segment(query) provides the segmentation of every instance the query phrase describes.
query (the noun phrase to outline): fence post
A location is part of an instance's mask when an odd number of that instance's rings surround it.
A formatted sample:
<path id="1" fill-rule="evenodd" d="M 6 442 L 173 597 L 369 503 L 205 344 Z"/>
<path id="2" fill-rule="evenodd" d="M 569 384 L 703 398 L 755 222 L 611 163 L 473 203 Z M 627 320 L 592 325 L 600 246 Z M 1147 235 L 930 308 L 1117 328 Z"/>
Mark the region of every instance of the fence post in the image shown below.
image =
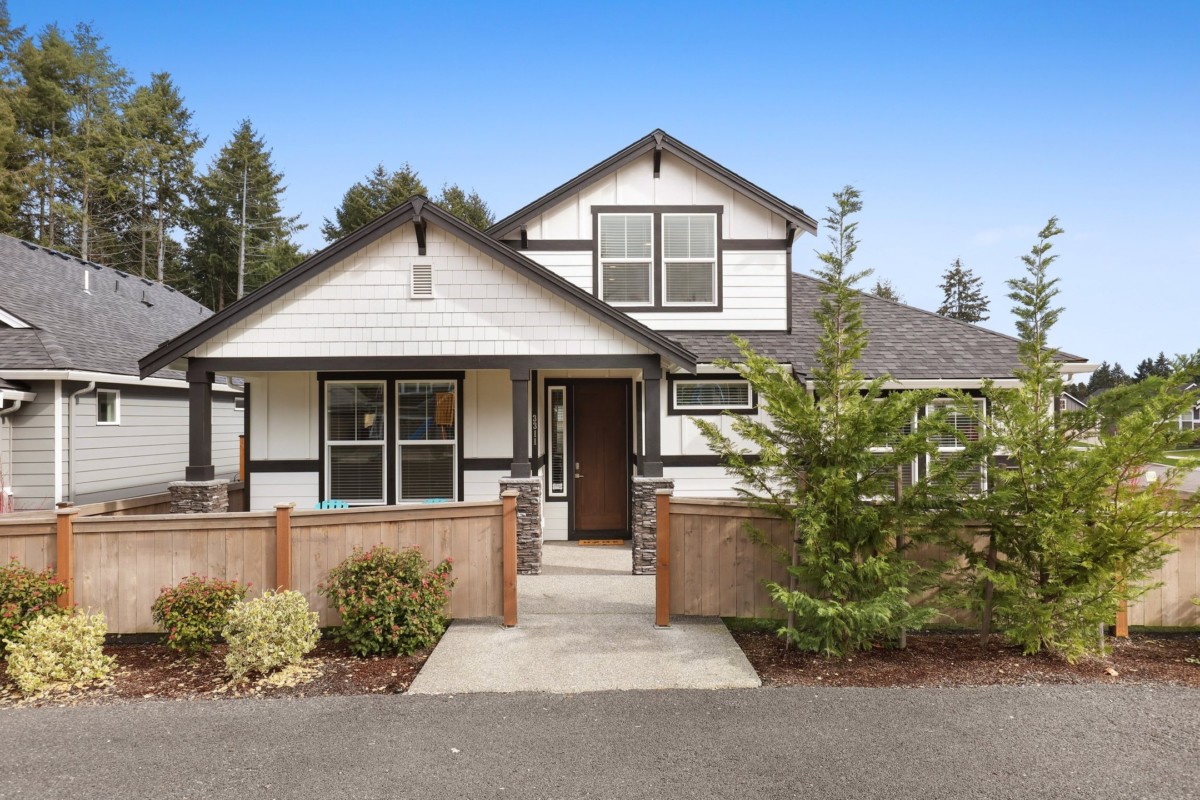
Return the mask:
<path id="1" fill-rule="evenodd" d="M 1115 630 L 1115 636 L 1118 638 L 1129 638 L 1128 607 L 1128 600 L 1122 599 L 1119 603 L 1116 617 Z"/>
<path id="2" fill-rule="evenodd" d="M 56 509 L 56 575 L 59 582 L 65 585 L 66 589 L 58 598 L 58 606 L 67 610 L 74 606 L 74 577 L 75 568 L 73 522 L 74 516 L 79 513 L 79 509 L 74 507 Z"/>
<path id="3" fill-rule="evenodd" d="M 291 503 L 276 504 L 276 522 L 275 526 L 276 542 L 276 559 L 275 584 L 278 591 L 291 589 L 291 511 L 295 504 Z"/>
<path id="4" fill-rule="evenodd" d="M 502 506 L 502 548 L 503 594 L 502 599 L 503 621 L 504 627 L 513 627 L 517 625 L 517 500 L 520 494 L 519 490 L 511 489 L 501 492 Z"/>
<path id="5" fill-rule="evenodd" d="M 670 592 L 671 580 L 670 531 L 671 527 L 670 516 L 671 489 L 657 489 L 656 494 L 656 608 L 655 623 L 657 627 L 670 627 Z"/>

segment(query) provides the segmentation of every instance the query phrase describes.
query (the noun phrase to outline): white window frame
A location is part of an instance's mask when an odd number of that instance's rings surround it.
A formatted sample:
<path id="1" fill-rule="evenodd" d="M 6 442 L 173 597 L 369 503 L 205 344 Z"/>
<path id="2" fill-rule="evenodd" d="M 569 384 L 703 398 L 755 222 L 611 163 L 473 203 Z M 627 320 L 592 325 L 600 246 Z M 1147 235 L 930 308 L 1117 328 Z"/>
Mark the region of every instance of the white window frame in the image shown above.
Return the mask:
<path id="1" fill-rule="evenodd" d="M 245 408 L 245 395 L 238 395 L 233 398 L 233 409 L 238 412 L 244 412 Z"/>
<path id="2" fill-rule="evenodd" d="M 986 493 L 988 489 L 988 464 L 986 458 L 979 463 L 980 475 L 980 494 Z M 935 400 L 931 405 L 926 406 L 926 414 L 932 414 L 935 409 L 950 406 L 960 405 L 957 401 L 947 398 Z M 960 444 L 942 446 L 939 442 L 937 450 L 939 456 L 944 453 L 950 454 L 963 452 L 967 449 Z M 969 400 L 980 408 L 979 418 L 986 418 L 986 398 L 976 397 Z M 930 471 L 934 455 L 926 454 L 926 474 Z"/>
<path id="3" fill-rule="evenodd" d="M 322 444 L 325 450 L 325 475 L 324 498 L 338 500 L 346 499 L 333 497 L 331 492 L 333 465 L 331 453 L 334 446 L 340 447 L 359 446 L 381 448 L 382 454 L 380 484 L 380 500 L 345 500 L 353 506 L 387 505 L 386 487 L 387 479 L 388 454 L 387 450 L 389 437 L 386 408 L 387 380 L 331 380 L 324 382 L 324 420 L 325 440 Z M 330 439 L 329 415 L 330 411 L 329 394 L 332 388 L 339 385 L 378 385 L 383 387 L 384 403 L 378 413 L 383 415 L 384 432 L 381 439 L 347 441 Z"/>
<path id="4" fill-rule="evenodd" d="M 713 222 L 713 255 L 711 259 L 712 300 L 707 302 L 693 301 L 669 302 L 668 265 L 674 263 L 694 263 L 711 261 L 710 259 L 698 258 L 667 258 L 665 245 L 663 249 L 662 266 L 663 291 L 662 302 L 663 307 L 717 307 L 720 291 L 717 267 L 719 252 L 718 214 L 707 212 L 661 213 L 663 230 L 660 234 L 660 241 L 665 242 L 665 226 L 668 217 L 710 217 Z"/>
<path id="5" fill-rule="evenodd" d="M 96 425 L 101 426 L 119 426 L 121 423 L 121 394 L 120 390 L 114 389 L 96 389 Z M 107 394 L 113 396 L 114 420 L 100 420 L 100 394 Z"/>
<path id="6" fill-rule="evenodd" d="M 653 212 L 606 212 L 597 214 L 596 247 L 596 255 L 598 263 L 597 278 L 597 293 L 601 300 L 615 307 L 651 307 L 655 306 L 656 266 L 655 258 L 656 236 Z M 602 236 L 603 220 L 607 217 L 646 217 L 650 219 L 650 252 L 647 257 L 629 258 L 606 258 L 603 254 Z M 648 264 L 647 273 L 647 301 L 610 301 L 605 297 L 604 282 L 605 265 L 610 263 L 615 264 Z"/>
<path id="7" fill-rule="evenodd" d="M 751 411 L 755 409 L 755 395 L 753 389 L 748 380 L 737 378 L 706 378 L 695 380 L 677 380 L 671 381 L 672 390 L 671 407 L 677 413 L 687 413 L 693 411 L 722 411 L 726 410 L 739 411 Z M 707 404 L 703 405 L 683 404 L 679 402 L 678 388 L 682 385 L 693 386 L 715 384 L 741 384 L 747 386 L 747 402 L 743 404 Z"/>
<path id="8" fill-rule="evenodd" d="M 570 484 L 567 476 L 569 472 L 569 462 L 567 450 L 567 426 L 568 402 L 567 389 L 566 385 L 552 385 L 548 387 L 547 400 L 547 417 L 548 421 L 547 430 L 547 477 L 546 484 L 548 497 L 563 498 L 568 497 Z M 562 423 L 563 429 L 562 453 L 563 467 L 563 481 L 561 490 L 555 490 L 553 482 L 553 460 L 555 456 L 554 444 L 555 432 L 555 422 L 552 410 L 554 406 L 556 394 L 561 395 L 561 404 L 563 411 Z"/>
<path id="9" fill-rule="evenodd" d="M 408 378 L 395 380 L 395 394 L 393 398 L 397 416 L 396 431 L 392 434 L 397 438 L 393 441 L 394 449 L 396 483 L 395 488 L 397 503 L 424 503 L 426 499 L 405 499 L 402 492 L 403 478 L 403 463 L 401 448 L 405 446 L 422 446 L 433 445 L 450 447 L 453 455 L 452 470 L 452 492 L 450 498 L 438 498 L 451 501 L 457 500 L 459 493 L 459 472 L 460 456 L 459 449 L 460 431 L 462 422 L 459 418 L 459 384 L 456 379 L 431 377 L 429 378 Z M 399 422 L 401 387 L 414 384 L 447 384 L 451 386 L 454 397 L 455 433 L 453 439 L 426 439 L 420 440 L 399 438 Z"/>
<path id="10" fill-rule="evenodd" d="M 890 445 L 869 446 L 868 452 L 873 453 L 890 453 L 894 451 L 894 447 Z M 913 485 L 919 481 L 919 458 L 914 458 L 911 463 L 911 470 Z M 911 421 L 911 430 L 915 431 L 919 423 L 917 415 L 915 411 Z M 868 497 L 866 499 L 879 502 L 894 500 L 893 497 Z M 875 402 L 882 402 L 878 398 Z"/>

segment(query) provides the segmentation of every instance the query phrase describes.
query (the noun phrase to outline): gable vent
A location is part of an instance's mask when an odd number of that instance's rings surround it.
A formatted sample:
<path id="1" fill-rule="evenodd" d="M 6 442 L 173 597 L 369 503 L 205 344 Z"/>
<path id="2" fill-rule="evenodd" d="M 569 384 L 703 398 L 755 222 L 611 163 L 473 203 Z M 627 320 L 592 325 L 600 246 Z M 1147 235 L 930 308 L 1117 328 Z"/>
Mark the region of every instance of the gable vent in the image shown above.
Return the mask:
<path id="1" fill-rule="evenodd" d="M 413 264 L 411 272 L 411 297 L 416 298 L 433 298 L 433 289 L 432 264 Z"/>

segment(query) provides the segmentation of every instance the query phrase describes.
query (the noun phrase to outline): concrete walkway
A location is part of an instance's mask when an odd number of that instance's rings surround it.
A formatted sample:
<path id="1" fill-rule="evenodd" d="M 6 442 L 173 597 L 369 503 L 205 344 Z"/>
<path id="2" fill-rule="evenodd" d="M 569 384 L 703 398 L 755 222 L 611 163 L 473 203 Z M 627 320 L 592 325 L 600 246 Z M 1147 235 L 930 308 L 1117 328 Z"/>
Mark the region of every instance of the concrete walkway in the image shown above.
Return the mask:
<path id="1" fill-rule="evenodd" d="M 634 689 L 707 689 L 759 687 L 759 679 L 719 618 L 676 618 L 669 629 L 658 629 L 653 626 L 655 579 L 651 576 L 632 576 L 630 547 L 581 547 L 573 543 L 547 543 L 544 548 L 543 575 L 518 577 L 519 627 L 506 630 L 494 621 L 454 621 L 409 690 L 409 694 L 446 694 L 526 691 L 560 693 Z"/>

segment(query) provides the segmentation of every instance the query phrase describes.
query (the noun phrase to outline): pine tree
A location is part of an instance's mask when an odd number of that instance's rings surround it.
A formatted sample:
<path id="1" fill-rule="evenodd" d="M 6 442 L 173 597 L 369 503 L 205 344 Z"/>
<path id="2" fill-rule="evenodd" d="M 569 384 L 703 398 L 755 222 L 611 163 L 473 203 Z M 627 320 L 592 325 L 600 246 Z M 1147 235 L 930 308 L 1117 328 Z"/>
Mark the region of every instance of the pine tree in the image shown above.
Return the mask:
<path id="1" fill-rule="evenodd" d="M 878 279 L 869 293 L 879 298 L 895 302 L 903 302 L 903 298 L 898 292 L 891 281 L 886 279 Z"/>
<path id="2" fill-rule="evenodd" d="M 943 281 L 940 286 L 944 295 L 943 303 L 937 310 L 937 314 L 971 323 L 977 323 L 988 319 L 989 301 L 982 291 L 982 279 L 974 275 L 973 271 L 962 266 L 961 259 L 956 258 L 949 269 L 943 274 Z"/>
<path id="3" fill-rule="evenodd" d="M 345 193 L 340 204 L 334 213 L 334 219 L 325 218 L 321 231 L 327 242 L 333 242 L 349 234 L 415 195 L 428 195 L 428 191 L 416 171 L 406 162 L 400 169 L 390 173 L 381 163 L 362 181 L 354 183 Z"/>
<path id="4" fill-rule="evenodd" d="M 917 567 L 906 559 L 905 530 L 925 537 L 938 530 L 937 517 L 924 509 L 954 506 L 948 499 L 956 487 L 943 481 L 921 481 L 901 491 L 903 470 L 917 459 L 937 453 L 929 434 L 945 430 L 944 414 L 934 413 L 922 421 L 920 434 L 914 430 L 913 420 L 936 396 L 927 391 L 883 392 L 887 375 L 867 380 L 856 366 L 869 341 L 855 285 L 870 273 L 850 269 L 858 245 L 854 215 L 863 207 L 858 191 L 849 186 L 838 192 L 825 220 L 832 248 L 820 255 L 821 300 L 815 318 L 821 334 L 812 373 L 813 394 L 784 366 L 753 351 L 746 342 L 734 336 L 742 355 L 739 363 L 723 362 L 751 383 L 770 422 L 743 415 L 729 415 L 726 421 L 738 440 L 751 443 L 757 450 L 753 459 L 712 420 L 692 419 L 742 487 L 738 492 L 752 504 L 788 521 L 795 533 L 796 558 L 789 570 L 798 589 L 775 583 L 768 585 L 773 600 L 788 612 L 789 622 L 779 633 L 801 648 L 833 656 L 895 639 L 932 617 L 932 611 L 910 607 L 909 596 L 918 588 Z"/>
<path id="5" fill-rule="evenodd" d="M 1007 638 L 1030 653 L 1049 649 L 1073 660 L 1098 648 L 1097 627 L 1114 619 L 1119 602 L 1146 592 L 1146 578 L 1160 565 L 1174 530 L 1196 524 L 1200 505 L 1181 502 L 1171 487 L 1177 483 L 1177 472 L 1168 473 L 1163 482 L 1151 486 L 1139 485 L 1137 478 L 1146 465 L 1194 437 L 1170 422 L 1197 400 L 1195 392 L 1184 392 L 1178 378 L 1149 378 L 1140 384 L 1113 389 L 1093 400 L 1087 409 L 1056 414 L 1048 412 L 1065 383 L 1048 336 L 1064 310 L 1056 305 L 1058 279 L 1050 277 L 1053 238 L 1063 233 L 1052 217 L 1024 261 L 1028 275 L 1008 282 L 1020 341 L 1018 388 L 1000 388 L 987 381 L 983 389 L 991 414 L 978 417 L 985 451 L 1005 454 L 1005 466 L 990 469 L 990 492 L 975 496 L 964 505 L 970 515 L 989 524 L 990 540 L 986 555 L 966 541 L 961 548 L 967 594 L 988 620 L 993 616 Z M 1079 445 L 1098 431 L 1100 441 L 1090 448 Z M 1187 363 L 1200 363 L 1200 353 Z"/>
<path id="6" fill-rule="evenodd" d="M 444 185 L 441 194 L 433 201 L 456 217 L 480 230 L 487 230 L 495 221 L 494 216 L 485 201 L 473 190 L 468 194 L 456 184 L 452 185 Z"/>
<path id="7" fill-rule="evenodd" d="M 12 28 L 6 2 L 0 1 L 0 231 L 21 238 L 31 238 L 27 218 L 20 213 L 31 179 L 31 144 L 26 135 L 19 127 L 17 114 L 25 89 L 16 70 L 16 54 L 25 37 L 24 28 Z"/>
<path id="8" fill-rule="evenodd" d="M 197 182 L 195 203 L 188 213 L 187 262 L 188 289 L 203 303 L 218 310 L 299 263 L 301 255 L 289 237 L 302 228 L 297 218 L 282 214 L 283 176 L 272 163 L 270 151 L 247 119 L 242 122 Z"/>

